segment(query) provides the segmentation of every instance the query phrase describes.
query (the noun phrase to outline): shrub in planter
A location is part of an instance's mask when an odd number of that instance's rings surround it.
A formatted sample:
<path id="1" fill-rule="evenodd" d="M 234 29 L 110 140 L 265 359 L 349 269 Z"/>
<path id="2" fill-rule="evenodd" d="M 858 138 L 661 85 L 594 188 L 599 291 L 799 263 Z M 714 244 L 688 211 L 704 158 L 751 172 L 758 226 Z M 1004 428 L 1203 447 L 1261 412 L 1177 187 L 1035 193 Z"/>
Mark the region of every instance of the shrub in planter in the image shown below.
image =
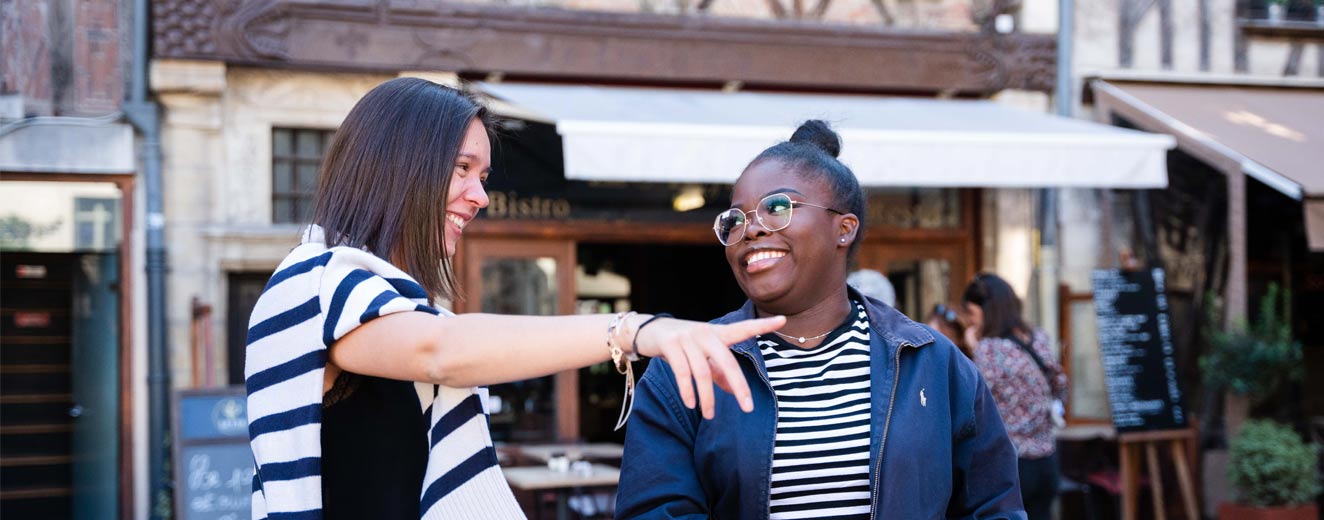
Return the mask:
<path id="1" fill-rule="evenodd" d="M 1304 374 L 1302 345 L 1291 336 L 1290 320 L 1285 315 L 1290 309 L 1290 291 L 1281 291 L 1277 284 L 1270 284 L 1267 293 L 1260 302 L 1259 316 L 1251 326 L 1240 323 L 1230 331 L 1221 331 L 1211 325 L 1218 323 L 1217 310 L 1212 294 L 1206 296 L 1207 321 L 1211 326 L 1206 332 L 1210 341 L 1210 350 L 1198 361 L 1206 385 L 1248 398 L 1254 404 L 1275 396 L 1287 385 L 1301 380 Z"/>
<path id="2" fill-rule="evenodd" d="M 1316 471 L 1318 447 L 1306 443 L 1289 427 L 1265 420 L 1248 420 L 1240 433 L 1230 444 L 1228 475 L 1230 482 L 1237 491 L 1237 504 L 1223 504 L 1220 508 L 1220 518 L 1225 520 L 1254 518 L 1273 519 L 1316 519 L 1318 514 L 1313 502 L 1319 487 Z"/>

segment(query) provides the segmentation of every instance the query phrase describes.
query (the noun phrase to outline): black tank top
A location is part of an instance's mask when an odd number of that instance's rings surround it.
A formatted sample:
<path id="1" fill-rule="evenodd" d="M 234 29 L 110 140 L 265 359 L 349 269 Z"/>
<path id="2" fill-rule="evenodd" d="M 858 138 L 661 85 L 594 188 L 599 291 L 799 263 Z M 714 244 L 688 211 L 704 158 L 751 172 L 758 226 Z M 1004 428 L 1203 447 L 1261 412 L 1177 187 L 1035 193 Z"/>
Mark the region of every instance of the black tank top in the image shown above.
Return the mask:
<path id="1" fill-rule="evenodd" d="M 323 401 L 321 470 L 324 520 L 348 519 L 419 520 L 419 507 L 428 454 L 427 431 L 429 422 L 422 412 L 413 383 L 342 372 Z"/>

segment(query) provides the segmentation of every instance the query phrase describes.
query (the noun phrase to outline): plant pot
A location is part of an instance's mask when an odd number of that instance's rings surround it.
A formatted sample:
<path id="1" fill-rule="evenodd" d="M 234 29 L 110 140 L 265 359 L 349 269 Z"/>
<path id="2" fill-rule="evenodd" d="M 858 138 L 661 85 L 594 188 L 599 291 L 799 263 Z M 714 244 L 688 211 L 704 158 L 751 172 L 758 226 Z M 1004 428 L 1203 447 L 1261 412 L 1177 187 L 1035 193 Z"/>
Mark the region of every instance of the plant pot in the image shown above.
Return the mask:
<path id="1" fill-rule="evenodd" d="M 1276 3 L 1269 3 L 1268 8 L 1267 17 L 1268 21 L 1276 23 L 1282 21 L 1283 17 L 1284 5 Z"/>
<path id="2" fill-rule="evenodd" d="M 1320 5 L 1316 5 L 1315 10 L 1315 20 L 1316 24 L 1320 25 L 1324 25 L 1324 4 Z"/>
<path id="3" fill-rule="evenodd" d="M 1274 507 L 1262 508 L 1232 503 L 1224 503 L 1219 505 L 1218 520 L 1315 520 L 1319 517 L 1316 505 L 1308 504 L 1293 506 Z"/>

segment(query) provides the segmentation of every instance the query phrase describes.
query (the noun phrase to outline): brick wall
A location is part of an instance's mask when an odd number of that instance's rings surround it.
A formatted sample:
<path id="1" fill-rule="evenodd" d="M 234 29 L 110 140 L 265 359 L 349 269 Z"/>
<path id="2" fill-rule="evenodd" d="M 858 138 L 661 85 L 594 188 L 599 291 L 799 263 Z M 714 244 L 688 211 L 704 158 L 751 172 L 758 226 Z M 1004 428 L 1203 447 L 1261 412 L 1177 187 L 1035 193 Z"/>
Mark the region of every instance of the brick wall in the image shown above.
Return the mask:
<path id="1" fill-rule="evenodd" d="M 97 116 L 117 110 L 123 96 L 129 44 L 125 5 L 121 0 L 0 0 L 0 94 L 22 96 L 25 115 Z"/>

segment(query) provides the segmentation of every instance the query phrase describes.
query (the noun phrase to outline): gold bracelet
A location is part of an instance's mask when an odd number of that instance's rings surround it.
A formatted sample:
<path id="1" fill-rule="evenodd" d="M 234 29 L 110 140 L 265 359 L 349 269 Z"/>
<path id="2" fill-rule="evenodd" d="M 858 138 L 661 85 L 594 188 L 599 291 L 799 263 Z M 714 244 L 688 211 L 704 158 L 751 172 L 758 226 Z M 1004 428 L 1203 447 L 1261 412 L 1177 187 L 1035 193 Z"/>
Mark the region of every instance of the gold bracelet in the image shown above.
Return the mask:
<path id="1" fill-rule="evenodd" d="M 607 335 L 607 344 L 612 361 L 618 373 L 623 374 L 627 373 L 631 356 L 627 356 L 625 352 L 621 347 L 618 338 L 622 330 L 628 326 L 628 318 L 637 314 L 633 311 L 618 313 L 609 324 Z"/>

